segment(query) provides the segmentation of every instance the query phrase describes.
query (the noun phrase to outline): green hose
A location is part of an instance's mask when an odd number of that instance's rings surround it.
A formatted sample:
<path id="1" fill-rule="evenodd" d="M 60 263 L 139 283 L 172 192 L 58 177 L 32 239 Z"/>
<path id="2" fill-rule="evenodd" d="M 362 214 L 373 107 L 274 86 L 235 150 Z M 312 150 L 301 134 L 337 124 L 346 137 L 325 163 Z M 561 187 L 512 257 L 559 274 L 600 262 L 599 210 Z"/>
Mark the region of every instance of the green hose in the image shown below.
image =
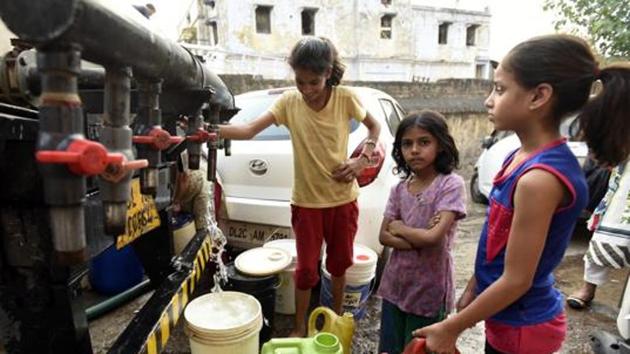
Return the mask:
<path id="1" fill-rule="evenodd" d="M 151 290 L 150 279 L 146 279 L 135 286 L 94 305 L 86 309 L 85 313 L 88 321 L 96 318 L 112 310 L 117 308 L 123 304 Z"/>

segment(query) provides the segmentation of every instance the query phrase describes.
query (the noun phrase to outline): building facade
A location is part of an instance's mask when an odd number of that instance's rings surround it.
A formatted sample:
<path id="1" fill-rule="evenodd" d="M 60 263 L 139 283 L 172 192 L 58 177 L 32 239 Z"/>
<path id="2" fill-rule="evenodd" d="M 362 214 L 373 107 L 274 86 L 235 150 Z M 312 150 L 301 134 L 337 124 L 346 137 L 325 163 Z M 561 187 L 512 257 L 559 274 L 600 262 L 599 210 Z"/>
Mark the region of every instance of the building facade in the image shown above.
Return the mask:
<path id="1" fill-rule="evenodd" d="M 347 66 L 345 79 L 360 81 L 433 81 L 445 78 L 489 78 L 492 71 L 488 56 L 490 14 L 488 9 L 462 8 L 457 0 L 439 2 L 441 7 L 431 6 L 437 1 L 407 0 L 195 0 L 182 24 L 180 40 L 193 51 L 206 57 L 215 72 L 229 74 L 254 74 L 270 79 L 285 79 L 291 76 L 285 60 L 292 46 L 304 35 L 324 36 L 330 38 L 339 50 L 342 60 Z"/>

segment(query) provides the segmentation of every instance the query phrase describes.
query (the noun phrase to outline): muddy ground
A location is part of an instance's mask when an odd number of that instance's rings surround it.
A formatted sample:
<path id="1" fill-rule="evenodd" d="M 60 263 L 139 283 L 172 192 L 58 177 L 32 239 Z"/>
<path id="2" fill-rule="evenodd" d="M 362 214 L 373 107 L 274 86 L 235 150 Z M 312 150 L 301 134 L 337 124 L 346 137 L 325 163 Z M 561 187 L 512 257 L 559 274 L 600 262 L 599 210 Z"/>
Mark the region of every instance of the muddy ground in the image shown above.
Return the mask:
<path id="1" fill-rule="evenodd" d="M 609 284 L 598 292 L 596 300 L 590 310 L 579 312 L 568 308 L 569 332 L 562 353 L 590 353 L 588 334 L 598 329 L 615 332 L 616 328 L 615 322 L 618 304 L 626 274 L 622 271 L 614 271 Z M 485 210 L 482 205 L 470 205 L 468 217 L 460 225 L 459 237 L 455 250 L 456 274 L 456 284 L 458 293 L 462 291 L 473 270 L 474 253 Z M 90 323 L 90 330 L 95 353 L 105 353 L 122 329 L 150 296 L 150 293 L 109 314 Z M 561 265 L 556 271 L 556 277 L 559 287 L 566 296 L 579 286 L 582 278 L 582 264 L 581 257 L 587 246 L 587 242 L 584 234 L 577 233 Z M 373 296 L 368 300 L 368 312 L 365 318 L 358 322 L 353 345 L 353 352 L 359 354 L 368 354 L 377 353 L 380 316 L 380 300 Z M 463 333 L 458 343 L 461 353 L 483 353 L 483 324 L 479 325 Z M 170 340 L 165 353 L 174 354 L 190 353 L 187 340 L 182 329 L 181 320 Z M 292 316 L 276 315 L 275 322 L 275 336 L 286 336 L 292 323 Z"/>
<path id="2" fill-rule="evenodd" d="M 596 300 L 590 309 L 580 312 L 568 309 L 569 327 L 568 335 L 562 353 L 590 353 L 588 334 L 599 329 L 616 332 L 616 315 L 621 294 L 627 272 L 617 271 L 612 273 L 610 283 L 598 291 Z M 455 278 L 458 294 L 462 291 L 473 272 L 473 264 L 478 238 L 485 214 L 485 206 L 469 202 L 468 217 L 460 223 L 457 242 L 454 251 L 456 270 Z M 95 353 L 105 353 L 125 326 L 152 294 L 148 293 L 111 313 L 90 323 L 90 330 Z M 483 120 L 462 120 L 457 122 L 450 121 L 455 139 L 458 143 L 462 157 L 462 166 L 459 173 L 469 180 L 476 157 L 479 153 L 478 143 L 481 137 L 489 131 L 489 125 Z M 583 267 L 581 258 L 588 245 L 588 235 L 580 229 L 575 234 L 572 242 L 562 263 L 556 272 L 558 286 L 566 296 L 581 285 Z M 380 321 L 380 300 L 372 295 L 368 302 L 368 315 L 357 323 L 357 330 L 354 337 L 353 354 L 368 354 L 377 353 Z M 461 335 L 458 346 L 462 353 L 483 353 L 483 325 L 480 324 Z M 187 339 L 182 330 L 182 321 L 180 320 L 176 329 L 172 335 L 165 352 L 171 354 L 190 353 Z M 282 337 L 288 333 L 292 320 L 290 316 L 276 315 L 274 335 Z"/>

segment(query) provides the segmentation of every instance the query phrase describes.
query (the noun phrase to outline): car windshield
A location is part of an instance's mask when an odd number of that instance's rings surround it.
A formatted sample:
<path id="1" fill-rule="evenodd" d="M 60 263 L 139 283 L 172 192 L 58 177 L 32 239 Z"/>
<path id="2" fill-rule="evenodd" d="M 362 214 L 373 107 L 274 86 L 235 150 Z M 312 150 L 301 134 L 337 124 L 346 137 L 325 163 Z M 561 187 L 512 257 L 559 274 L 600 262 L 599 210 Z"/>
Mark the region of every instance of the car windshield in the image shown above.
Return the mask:
<path id="1" fill-rule="evenodd" d="M 255 119 L 268 109 L 279 96 L 280 95 L 264 95 L 266 96 L 235 97 L 236 106 L 240 108 L 240 110 L 229 122 L 240 124 L 249 122 Z M 290 138 L 289 132 L 286 127 L 273 124 L 255 136 L 252 140 L 289 140 Z M 358 128 L 359 122 L 354 119 L 350 121 L 351 127 L 350 129 L 352 133 Z"/>

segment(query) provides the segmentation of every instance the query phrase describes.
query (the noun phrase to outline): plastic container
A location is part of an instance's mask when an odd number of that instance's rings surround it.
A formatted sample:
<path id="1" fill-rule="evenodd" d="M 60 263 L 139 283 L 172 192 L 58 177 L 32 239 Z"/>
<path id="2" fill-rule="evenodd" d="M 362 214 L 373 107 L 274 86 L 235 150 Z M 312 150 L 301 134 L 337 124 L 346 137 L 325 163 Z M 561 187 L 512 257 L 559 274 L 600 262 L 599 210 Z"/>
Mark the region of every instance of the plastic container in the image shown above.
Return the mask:
<path id="1" fill-rule="evenodd" d="M 265 248 L 261 247 L 250 249 L 238 255 L 234 261 L 236 268 L 242 273 L 255 276 L 263 276 L 280 273 L 283 270 L 291 263 L 291 255 L 282 249 L 269 247 Z"/>
<path id="2" fill-rule="evenodd" d="M 261 305 L 253 296 L 237 292 L 225 291 L 220 293 L 212 293 L 200 296 L 189 303 L 184 311 L 185 327 L 185 332 L 189 338 L 191 354 L 257 354 L 259 349 L 259 333 L 262 326 L 262 316 Z"/>
<path id="3" fill-rule="evenodd" d="M 340 316 L 330 309 L 325 307 L 315 308 L 309 317 L 308 328 L 308 336 L 315 336 L 319 333 L 330 333 L 335 335 L 339 340 L 344 354 L 351 354 L 352 350 L 352 343 L 355 326 L 353 315 L 347 312 L 342 316 Z M 317 318 L 321 316 L 323 317 L 323 323 L 321 331 L 318 331 L 316 327 Z"/>
<path id="4" fill-rule="evenodd" d="M 291 315 L 295 314 L 295 288 L 294 275 L 297 264 L 297 253 L 295 239 L 282 239 L 268 242 L 263 245 L 263 247 L 270 247 L 282 249 L 288 252 L 292 257 L 291 263 L 279 274 L 280 282 L 276 296 L 275 311 L 280 314 Z"/>
<path id="5" fill-rule="evenodd" d="M 424 338 L 413 338 L 407 345 L 404 350 L 402 354 L 425 354 L 426 352 L 426 342 Z"/>
<path id="6" fill-rule="evenodd" d="M 365 304 L 373 289 L 375 275 L 378 257 L 376 253 L 368 247 L 358 244 L 354 244 L 354 249 L 353 264 L 346 272 L 346 284 L 344 292 L 343 308 L 345 312 L 351 312 L 356 320 L 362 319 L 365 316 L 366 308 Z M 326 261 L 325 256 L 321 266 L 322 274 L 320 296 L 320 303 L 328 307 L 332 307 L 331 276 L 325 267 Z"/>
<path id="7" fill-rule="evenodd" d="M 192 214 L 184 213 L 180 213 L 180 214 L 172 218 L 171 223 L 173 230 L 173 238 L 174 254 L 178 256 L 185 247 L 195 235 L 196 231 L 194 217 Z"/>
<path id="8" fill-rule="evenodd" d="M 328 333 L 320 333 L 312 338 L 280 338 L 272 339 L 263 346 L 261 354 L 340 354 L 344 353 L 338 339 L 334 334 Z"/>
<path id="9" fill-rule="evenodd" d="M 274 322 L 274 312 L 275 308 L 276 292 L 279 282 L 279 278 L 277 274 L 260 277 L 249 276 L 238 271 L 232 263 L 226 265 L 228 281 L 224 288 L 226 290 L 236 291 L 248 294 L 254 296 L 260 303 L 262 310 L 262 314 L 264 319 L 262 328 L 260 332 L 259 346 L 271 339 L 271 334 Z"/>
<path id="10" fill-rule="evenodd" d="M 426 348 L 426 342 L 425 338 L 413 338 L 407 345 L 404 350 L 402 354 L 423 354 L 427 353 Z M 455 352 L 457 354 L 461 353 L 456 349 Z"/>
<path id="11" fill-rule="evenodd" d="M 97 256 L 92 259 L 90 263 L 89 280 L 93 289 L 102 294 L 107 295 L 114 295 L 124 291 L 136 285 L 142 281 L 144 273 L 142 265 L 135 252 L 131 246 L 124 247 L 117 251 L 114 244 Z"/>

